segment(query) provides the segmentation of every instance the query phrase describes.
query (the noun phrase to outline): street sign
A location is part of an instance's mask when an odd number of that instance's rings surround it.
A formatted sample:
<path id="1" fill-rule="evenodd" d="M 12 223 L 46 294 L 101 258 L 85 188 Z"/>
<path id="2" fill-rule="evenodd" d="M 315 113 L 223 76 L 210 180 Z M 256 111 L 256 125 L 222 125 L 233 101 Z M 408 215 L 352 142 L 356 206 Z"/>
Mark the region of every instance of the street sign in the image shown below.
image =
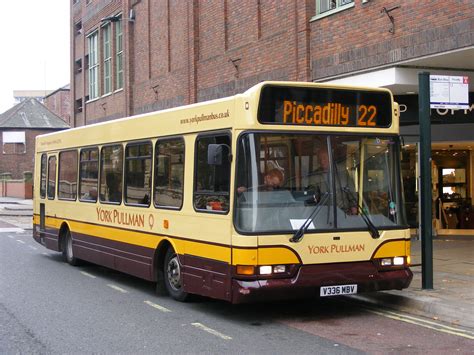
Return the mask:
<path id="1" fill-rule="evenodd" d="M 467 76 L 454 76 L 430 75 L 430 108 L 437 109 L 469 109 L 469 85 Z"/>

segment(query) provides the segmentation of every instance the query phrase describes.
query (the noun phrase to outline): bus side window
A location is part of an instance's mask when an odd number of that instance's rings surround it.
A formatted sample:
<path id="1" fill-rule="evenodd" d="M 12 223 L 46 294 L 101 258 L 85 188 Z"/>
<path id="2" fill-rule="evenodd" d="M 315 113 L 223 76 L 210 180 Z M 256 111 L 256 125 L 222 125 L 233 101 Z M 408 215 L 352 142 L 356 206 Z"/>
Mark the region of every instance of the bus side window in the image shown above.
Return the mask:
<path id="1" fill-rule="evenodd" d="M 184 161 L 185 147 L 183 138 L 174 138 L 170 139 L 157 140 L 155 151 L 155 171 L 154 194 L 154 202 L 156 207 L 165 208 L 181 208 L 183 200 L 184 176 Z"/>
<path id="2" fill-rule="evenodd" d="M 47 193 L 48 199 L 54 199 L 55 197 L 56 181 L 56 157 L 54 156 L 50 156 L 48 162 L 48 184 Z"/>
<path id="3" fill-rule="evenodd" d="M 126 146 L 125 153 L 125 202 L 129 204 L 148 206 L 150 205 L 151 188 L 152 156 L 152 146 L 151 142 L 144 142 L 140 143 L 131 143 Z"/>
<path id="4" fill-rule="evenodd" d="M 40 196 L 43 200 L 46 196 L 46 191 L 47 171 L 47 156 L 45 152 L 41 157 L 41 172 L 40 191 Z"/>
<path id="5" fill-rule="evenodd" d="M 59 153 L 59 160 L 58 183 L 58 198 L 68 200 L 75 200 L 77 195 L 77 179 L 78 155 L 76 150 L 72 150 L 68 151 L 64 151 Z"/>
<path id="6" fill-rule="evenodd" d="M 97 201 L 98 181 L 98 148 L 89 148 L 81 150 L 80 157 L 80 169 L 79 190 L 80 188 L 79 199 L 82 201 L 95 202 Z"/>
<path id="7" fill-rule="evenodd" d="M 100 201 L 103 202 L 120 204 L 122 200 L 122 188 L 123 166 L 123 149 L 122 145 L 114 145 L 110 146 L 106 146 L 101 149 L 100 162 Z"/>
<path id="8" fill-rule="evenodd" d="M 230 170 L 230 160 L 227 158 L 230 152 L 226 151 L 221 163 L 214 165 L 208 164 L 208 146 L 211 144 L 218 144 L 223 146 L 230 147 L 231 142 L 230 135 L 221 133 L 220 135 L 204 135 L 197 138 L 195 152 L 196 156 L 195 163 L 194 200 L 194 206 L 196 210 L 201 211 L 227 212 L 229 210 Z"/>

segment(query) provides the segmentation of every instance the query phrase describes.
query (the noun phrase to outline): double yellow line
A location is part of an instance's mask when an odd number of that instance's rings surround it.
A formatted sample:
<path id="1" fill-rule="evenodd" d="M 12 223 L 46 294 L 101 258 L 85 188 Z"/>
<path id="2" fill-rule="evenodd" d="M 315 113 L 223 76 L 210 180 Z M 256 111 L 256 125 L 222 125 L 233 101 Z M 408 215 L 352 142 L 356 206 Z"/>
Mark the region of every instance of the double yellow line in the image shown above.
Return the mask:
<path id="1" fill-rule="evenodd" d="M 366 306 L 364 307 L 368 312 L 388 318 L 420 326 L 437 331 L 466 338 L 469 339 L 474 340 L 474 332 L 445 325 L 425 319 L 403 314 L 392 311 L 386 310 L 377 310 Z"/>

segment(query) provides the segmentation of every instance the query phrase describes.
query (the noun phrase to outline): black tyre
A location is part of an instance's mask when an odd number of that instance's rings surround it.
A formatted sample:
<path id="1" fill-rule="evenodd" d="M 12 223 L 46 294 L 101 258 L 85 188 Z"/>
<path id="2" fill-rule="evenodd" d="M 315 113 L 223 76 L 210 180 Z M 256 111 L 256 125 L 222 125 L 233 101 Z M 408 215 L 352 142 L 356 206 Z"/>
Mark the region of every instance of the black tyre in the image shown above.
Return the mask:
<path id="1" fill-rule="evenodd" d="M 78 259 L 74 256 L 71 233 L 68 229 L 65 234 L 64 238 L 62 254 L 63 254 L 63 259 L 68 263 L 73 266 L 75 266 L 79 265 L 79 259 Z"/>
<path id="2" fill-rule="evenodd" d="M 165 287 L 169 295 L 175 300 L 183 302 L 187 300 L 189 296 L 189 294 L 183 290 L 182 277 L 181 266 L 177 255 L 172 248 L 169 248 L 166 253 L 165 257 L 164 266 L 164 279 Z"/>

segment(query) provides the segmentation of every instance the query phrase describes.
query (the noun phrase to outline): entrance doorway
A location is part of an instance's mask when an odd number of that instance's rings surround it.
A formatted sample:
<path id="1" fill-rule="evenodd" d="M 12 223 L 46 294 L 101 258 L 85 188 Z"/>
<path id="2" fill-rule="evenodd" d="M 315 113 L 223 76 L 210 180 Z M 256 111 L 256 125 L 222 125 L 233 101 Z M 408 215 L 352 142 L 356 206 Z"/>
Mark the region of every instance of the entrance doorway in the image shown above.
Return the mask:
<path id="1" fill-rule="evenodd" d="M 470 173 L 470 150 L 456 149 L 448 145 L 448 149 L 432 151 L 432 157 L 433 163 L 437 170 L 437 179 L 433 176 L 433 183 L 435 187 L 438 198 L 436 202 L 436 216 L 440 224 L 440 229 L 474 229 L 474 210 L 472 206 L 471 192 L 469 183 Z"/>
<path id="2" fill-rule="evenodd" d="M 433 232 L 440 234 L 465 234 L 474 235 L 474 208 L 473 204 L 474 184 L 474 151 L 473 153 L 474 143 L 470 142 L 458 142 L 448 143 L 433 142 L 431 151 L 432 163 L 432 193 L 433 215 Z M 405 201 L 405 209 L 408 223 L 413 230 L 419 227 L 419 207 L 418 203 L 419 195 L 419 177 L 418 148 L 417 144 L 408 144 L 403 147 L 402 154 L 402 176 L 404 185 Z"/>

